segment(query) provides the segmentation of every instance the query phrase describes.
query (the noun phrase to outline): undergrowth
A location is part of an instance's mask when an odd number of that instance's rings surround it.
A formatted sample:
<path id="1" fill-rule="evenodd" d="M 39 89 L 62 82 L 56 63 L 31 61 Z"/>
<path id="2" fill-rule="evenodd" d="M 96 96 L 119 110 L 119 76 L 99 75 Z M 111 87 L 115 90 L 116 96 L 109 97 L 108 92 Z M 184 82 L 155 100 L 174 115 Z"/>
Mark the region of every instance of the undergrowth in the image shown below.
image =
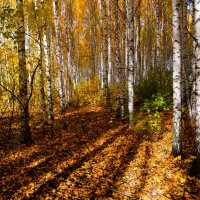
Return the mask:
<path id="1" fill-rule="evenodd" d="M 74 90 L 73 94 L 71 98 L 68 103 L 71 107 L 82 107 L 88 105 L 102 105 L 102 93 L 103 92 L 99 91 L 99 82 L 98 77 L 97 77 L 90 81 L 86 80 L 82 80 L 77 86 Z"/>
<path id="2" fill-rule="evenodd" d="M 145 100 L 141 107 L 139 112 L 135 114 L 134 119 L 133 125 L 135 130 L 150 131 L 161 131 L 161 119 L 165 112 L 169 110 L 170 106 L 167 102 L 166 97 L 165 98 L 162 94 L 158 93 L 159 94 L 154 95 L 149 99 Z"/>

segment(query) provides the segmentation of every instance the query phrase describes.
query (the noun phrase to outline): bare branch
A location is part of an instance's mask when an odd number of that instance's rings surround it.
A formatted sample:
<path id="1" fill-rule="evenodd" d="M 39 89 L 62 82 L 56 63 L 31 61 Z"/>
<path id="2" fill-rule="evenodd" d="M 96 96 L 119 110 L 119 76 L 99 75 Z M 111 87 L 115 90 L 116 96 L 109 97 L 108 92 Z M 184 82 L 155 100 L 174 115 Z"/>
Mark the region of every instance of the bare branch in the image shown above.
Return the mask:
<path id="1" fill-rule="evenodd" d="M 13 91 L 12 91 L 0 83 L 0 85 L 3 89 L 7 91 L 16 98 L 19 103 L 21 104 L 21 102 L 19 98 L 18 99 L 17 95 L 15 95 Z"/>

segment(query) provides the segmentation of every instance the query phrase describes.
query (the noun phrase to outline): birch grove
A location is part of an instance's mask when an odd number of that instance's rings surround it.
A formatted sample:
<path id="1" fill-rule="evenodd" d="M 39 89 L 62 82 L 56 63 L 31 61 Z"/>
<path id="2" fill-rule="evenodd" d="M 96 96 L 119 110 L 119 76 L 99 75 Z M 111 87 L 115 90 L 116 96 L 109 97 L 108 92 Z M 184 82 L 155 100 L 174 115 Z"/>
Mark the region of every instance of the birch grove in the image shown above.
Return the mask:
<path id="1" fill-rule="evenodd" d="M 3 0 L 0 5 L 0 117 L 11 112 L 12 119 L 19 114 L 21 126 L 19 133 L 22 143 L 32 143 L 31 133 L 35 131 L 37 125 L 33 125 L 32 118 L 35 112 L 41 113 L 44 128 L 44 132 L 50 130 L 50 134 L 53 138 L 58 123 L 57 116 L 62 116 L 65 120 L 66 130 L 68 113 L 75 109 L 80 116 L 79 109 L 85 106 L 92 105 L 104 107 L 131 129 L 137 128 L 136 122 L 138 113 L 143 112 L 145 121 L 149 126 L 148 130 L 159 130 L 156 120 L 162 121 L 161 112 L 168 112 L 172 113 L 171 140 L 172 153 L 175 157 L 183 155 L 182 146 L 184 142 L 184 138 L 189 130 L 195 133 L 195 153 L 199 169 L 200 163 L 200 80 L 199 74 L 200 63 L 200 1 L 172 0 L 92 0 L 33 0 L 27 1 L 19 0 L 13 1 Z M 14 123 L 11 119 L 10 130 Z M 164 103 L 169 104 L 166 109 Z"/>

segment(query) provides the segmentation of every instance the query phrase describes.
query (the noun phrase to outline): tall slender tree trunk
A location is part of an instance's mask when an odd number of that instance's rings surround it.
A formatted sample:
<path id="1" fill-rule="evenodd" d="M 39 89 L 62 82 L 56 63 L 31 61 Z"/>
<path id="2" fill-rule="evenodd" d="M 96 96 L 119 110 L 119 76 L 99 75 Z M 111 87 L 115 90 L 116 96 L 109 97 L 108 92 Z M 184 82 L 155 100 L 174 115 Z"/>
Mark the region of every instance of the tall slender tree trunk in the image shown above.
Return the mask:
<path id="1" fill-rule="evenodd" d="M 38 38 L 39 43 L 38 47 L 39 55 L 39 69 L 38 67 L 39 73 L 39 85 L 41 97 L 41 107 L 43 114 L 43 119 L 45 124 L 46 122 L 47 115 L 46 106 L 46 97 L 44 87 L 44 69 L 43 62 L 44 56 L 43 33 L 43 27 L 44 19 L 42 19 L 41 25 L 38 19 L 37 12 L 38 12 L 38 8 L 37 4 L 38 4 L 37 0 L 34 0 L 33 4 L 34 10 L 34 12 L 36 24 L 38 31 Z M 42 6 L 42 10 L 43 12 L 43 8 Z"/>
<path id="2" fill-rule="evenodd" d="M 97 31 L 96 27 L 97 23 L 95 15 L 96 6 L 96 2 L 94 1 L 93 1 L 88 5 L 89 9 L 88 7 L 90 14 L 90 35 L 91 39 L 90 44 L 90 50 L 91 54 L 90 63 L 92 71 L 91 75 L 91 79 L 94 79 L 96 75 L 97 66 L 96 68 L 97 53 L 96 49 L 97 43 Z"/>
<path id="3" fill-rule="evenodd" d="M 127 4 L 126 0 L 125 0 L 121 3 L 123 3 L 123 12 L 121 16 L 123 24 L 123 32 L 122 39 L 123 37 L 122 43 L 123 41 L 122 45 L 121 62 L 121 98 L 121 116 L 122 120 L 125 119 L 125 115 L 128 113 L 127 110 L 127 98 L 126 81 L 127 80 L 126 73 L 126 68 L 127 70 L 126 61 L 126 47 L 127 43 L 126 40 L 127 22 L 126 24 L 127 17 L 126 19 L 127 13 Z"/>
<path id="4" fill-rule="evenodd" d="M 192 82 L 191 99 L 191 103 L 190 101 L 192 111 L 191 112 L 192 117 L 191 115 L 191 117 L 193 122 L 195 122 L 196 116 L 196 59 L 195 54 L 196 42 L 194 39 L 193 43 L 193 47 L 192 64 Z M 192 25 L 193 35 L 195 35 L 195 3 L 193 0 L 192 7 L 193 5 L 192 10 Z"/>
<path id="5" fill-rule="evenodd" d="M 156 3 L 155 7 L 156 19 L 156 29 L 157 27 L 156 32 L 156 63 L 155 61 L 156 65 L 159 65 L 160 63 L 160 28 L 161 24 L 160 26 L 159 13 L 159 0 L 156 0 L 155 5 Z"/>
<path id="6" fill-rule="evenodd" d="M 124 57 L 125 61 L 125 72 L 126 80 L 128 80 L 128 21 L 127 12 L 128 0 L 124 0 L 124 24 L 125 22 L 124 27 L 125 28 L 124 35 L 125 33 L 124 40 L 124 50 L 125 52 L 124 51 L 125 56 L 124 54 L 125 58 Z"/>
<path id="7" fill-rule="evenodd" d="M 108 84 L 110 88 L 111 83 L 112 69 L 113 65 L 112 67 L 112 54 L 111 39 L 111 2 L 112 1 L 108 0 L 108 10 L 107 8 L 108 12 Z"/>
<path id="8" fill-rule="evenodd" d="M 142 68 L 141 53 L 141 13 L 140 9 L 141 5 L 141 0 L 137 0 L 137 4 L 138 14 L 137 19 L 138 23 L 137 27 L 138 25 L 138 29 L 137 36 L 138 34 L 137 49 L 137 60 L 138 76 L 138 80 L 140 81 L 142 77 Z"/>
<path id="9" fill-rule="evenodd" d="M 72 1 L 70 0 L 71 1 L 67 1 L 65 7 L 65 27 L 66 37 L 67 55 L 67 66 L 66 70 L 67 80 L 66 79 L 67 85 L 67 96 L 68 100 L 70 100 L 72 96 L 74 87 L 72 78 L 73 74 L 73 73 L 72 69 L 73 71 L 74 56 L 73 57 L 74 52 L 73 47 L 74 47 L 73 40 L 74 40 L 73 35 L 73 28 L 72 30 L 73 24 L 73 8 Z"/>
<path id="10" fill-rule="evenodd" d="M 53 0 L 53 5 L 55 21 L 55 25 L 56 39 L 56 50 L 57 60 L 57 64 L 59 68 L 59 86 L 60 104 L 60 111 L 61 113 L 65 112 L 66 108 L 66 93 L 64 81 L 64 66 L 62 53 L 61 48 L 61 36 L 59 26 L 59 21 L 58 6 L 58 2 L 57 0 Z"/>
<path id="11" fill-rule="evenodd" d="M 52 87 L 52 79 L 51 75 L 52 71 L 51 66 L 52 65 L 51 60 L 51 46 L 50 44 L 52 39 L 51 34 L 51 29 L 47 30 L 46 24 L 46 20 L 44 14 L 44 0 L 40 0 L 41 7 L 42 11 L 41 10 L 42 15 L 42 19 L 41 36 L 42 48 L 44 63 L 44 69 L 46 76 L 47 97 L 48 103 L 48 118 L 50 119 L 51 123 L 51 132 L 53 136 L 53 132 L 54 114 L 53 96 Z M 47 40 L 48 37 L 48 42 Z M 46 116 L 46 113 L 45 114 Z"/>
<path id="12" fill-rule="evenodd" d="M 173 0 L 172 2 L 173 16 L 172 22 L 173 28 L 173 120 L 172 141 L 172 152 L 174 156 L 177 156 L 181 154 L 181 55 L 180 34 L 180 4 L 179 0 Z"/>
<path id="13" fill-rule="evenodd" d="M 195 0 L 195 35 L 196 43 L 195 48 L 196 66 L 196 150 L 198 165 L 198 177 L 200 177 L 200 0 Z"/>
<path id="14" fill-rule="evenodd" d="M 46 72 L 47 84 L 47 88 L 48 104 L 48 114 L 50 119 L 53 120 L 54 120 L 53 103 L 52 85 L 51 70 L 51 63 L 49 62 L 50 60 L 50 56 L 51 58 L 50 53 L 51 55 L 50 50 L 50 44 L 48 44 L 47 41 L 47 37 L 45 33 L 44 35 L 44 52 L 45 66 Z M 49 35 L 49 40 L 51 40 L 50 36 Z M 50 43 L 50 41 L 48 42 Z"/>
<path id="15" fill-rule="evenodd" d="M 125 66 L 122 66 L 122 58 L 120 48 L 120 27 L 119 10 L 119 4 L 118 0 L 115 0 L 114 2 L 115 28 L 115 48 L 116 66 L 116 92 L 117 110 L 117 116 L 122 118 L 123 120 L 124 116 L 124 110 L 125 108 L 124 103 L 123 89 L 124 91 L 123 84 L 123 78 Z"/>
<path id="16" fill-rule="evenodd" d="M 28 98 L 27 78 L 26 60 L 25 55 L 25 29 L 24 14 L 23 5 L 24 5 L 22 0 L 16 0 L 17 4 L 18 28 L 17 38 L 18 42 L 18 57 L 19 69 L 18 67 L 19 73 L 19 91 L 20 107 L 21 115 L 20 113 L 21 121 L 21 142 L 26 144 L 31 143 L 31 136 L 29 124 L 29 117 Z"/>
<path id="17" fill-rule="evenodd" d="M 104 66 L 103 75 L 104 93 L 104 94 L 106 98 L 106 106 L 109 110 L 110 108 L 110 92 L 108 82 L 108 31 L 107 27 L 108 29 L 107 8 L 106 2 L 105 0 L 101 0 L 102 10 L 102 14 L 103 32 L 103 68 Z"/>
<path id="18" fill-rule="evenodd" d="M 152 65 L 153 64 L 152 62 L 152 58 L 151 53 L 152 49 L 151 45 L 152 46 L 149 41 L 149 35 L 151 30 L 150 25 L 151 27 L 151 20 L 150 15 L 151 17 L 150 10 L 150 5 L 149 0 L 146 0 L 146 4 L 145 23 L 146 24 L 145 29 L 145 38 L 146 44 L 144 54 L 144 75 L 142 76 L 147 76 L 149 69 Z"/>
<path id="19" fill-rule="evenodd" d="M 120 75 L 120 52 L 119 45 L 120 41 L 119 30 L 119 24 L 118 7 L 118 0 L 114 0 L 114 42 L 115 46 L 114 44 L 115 65 L 115 69 L 116 87 L 116 111 L 117 117 L 120 117 L 121 113 L 120 106 L 121 97 L 120 92 L 120 86 L 121 82 Z"/>
<path id="20" fill-rule="evenodd" d="M 101 83 L 100 88 L 104 89 L 103 88 L 104 83 L 103 76 L 103 67 L 104 69 L 103 64 L 103 17 L 102 8 L 102 4 L 101 0 L 98 0 L 99 13 L 100 23 L 100 47 L 99 51 L 100 50 L 99 71 L 99 73 L 100 85 Z"/>
<path id="21" fill-rule="evenodd" d="M 187 36 L 188 32 L 187 27 L 187 9 L 188 5 L 187 0 L 181 0 L 181 58 L 182 76 L 182 108 L 183 106 L 186 110 L 187 108 L 191 117 L 192 115 L 192 108 L 190 103 L 189 86 L 189 69 L 190 71 L 189 59 L 188 54 L 189 54 L 188 50 L 189 50 L 188 44 L 188 40 Z"/>
<path id="22" fill-rule="evenodd" d="M 129 58 L 128 77 L 128 102 L 129 120 L 129 126 L 131 126 L 133 121 L 134 107 L 134 11 L 133 2 L 132 0 L 128 0 L 128 54 Z"/>

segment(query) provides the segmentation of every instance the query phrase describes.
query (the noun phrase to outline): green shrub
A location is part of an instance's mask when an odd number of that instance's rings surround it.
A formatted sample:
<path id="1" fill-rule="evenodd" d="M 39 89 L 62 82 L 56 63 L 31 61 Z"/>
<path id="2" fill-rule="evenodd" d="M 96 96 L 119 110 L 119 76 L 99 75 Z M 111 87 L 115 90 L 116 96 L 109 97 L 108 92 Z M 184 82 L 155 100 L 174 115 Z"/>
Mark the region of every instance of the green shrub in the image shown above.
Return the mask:
<path id="1" fill-rule="evenodd" d="M 143 111 L 147 113 L 147 117 L 148 125 L 150 129 L 151 130 L 155 130 L 159 131 L 161 128 L 160 123 L 161 125 L 161 120 L 160 122 L 161 116 L 161 112 L 164 111 L 168 110 L 168 105 L 167 105 L 165 97 L 158 93 L 157 95 L 153 95 L 151 99 L 147 100 L 145 100 L 141 109 Z"/>

